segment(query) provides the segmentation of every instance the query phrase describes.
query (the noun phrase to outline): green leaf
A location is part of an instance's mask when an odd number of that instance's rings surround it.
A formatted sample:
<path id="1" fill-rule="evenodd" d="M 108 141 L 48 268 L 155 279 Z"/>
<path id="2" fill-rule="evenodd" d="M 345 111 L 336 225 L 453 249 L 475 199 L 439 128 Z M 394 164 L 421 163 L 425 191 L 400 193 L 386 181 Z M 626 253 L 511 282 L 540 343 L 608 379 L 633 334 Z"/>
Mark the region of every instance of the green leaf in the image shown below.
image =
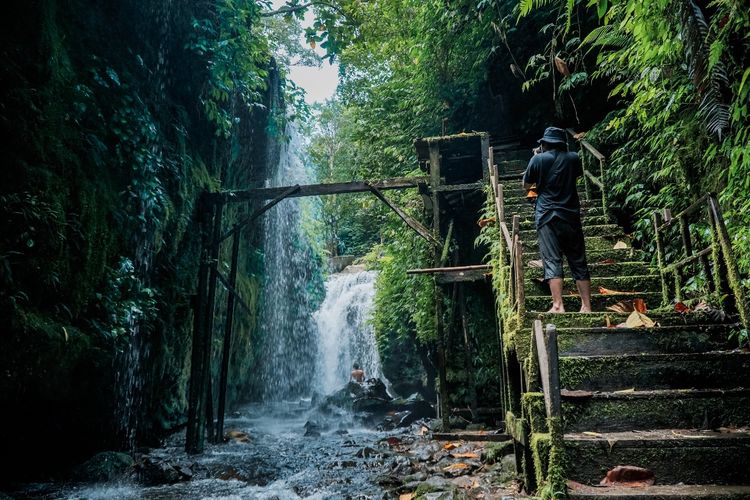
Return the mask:
<path id="1" fill-rule="evenodd" d="M 608 0 L 599 0 L 597 6 L 597 12 L 599 19 L 603 18 L 606 14 L 608 7 Z"/>

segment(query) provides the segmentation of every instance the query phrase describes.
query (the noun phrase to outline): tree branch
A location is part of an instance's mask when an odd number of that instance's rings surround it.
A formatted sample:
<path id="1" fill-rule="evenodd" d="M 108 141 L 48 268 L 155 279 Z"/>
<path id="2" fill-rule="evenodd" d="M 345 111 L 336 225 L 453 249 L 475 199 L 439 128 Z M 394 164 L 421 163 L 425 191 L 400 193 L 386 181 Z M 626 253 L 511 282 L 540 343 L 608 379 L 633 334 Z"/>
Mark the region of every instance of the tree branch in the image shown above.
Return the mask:
<path id="1" fill-rule="evenodd" d="M 261 17 L 269 17 L 277 15 L 289 14 L 295 12 L 306 9 L 311 6 L 316 5 L 321 5 L 332 9 L 344 15 L 344 12 L 338 7 L 329 3 L 314 0 L 307 3 L 299 5 L 293 6 L 287 6 L 281 7 L 277 10 L 262 12 L 260 14 Z"/>

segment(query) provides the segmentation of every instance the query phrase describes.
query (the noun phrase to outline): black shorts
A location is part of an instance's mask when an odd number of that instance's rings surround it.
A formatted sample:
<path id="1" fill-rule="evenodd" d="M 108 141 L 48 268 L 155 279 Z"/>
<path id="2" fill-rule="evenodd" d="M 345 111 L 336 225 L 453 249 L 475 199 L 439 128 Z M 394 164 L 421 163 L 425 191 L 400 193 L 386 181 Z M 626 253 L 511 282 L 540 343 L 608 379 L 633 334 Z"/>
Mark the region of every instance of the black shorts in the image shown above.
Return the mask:
<path id="1" fill-rule="evenodd" d="M 567 259 L 574 280 L 591 280 L 587 264 L 583 231 L 580 221 L 571 222 L 556 216 L 537 229 L 540 254 L 544 265 L 544 279 L 563 278 L 563 254 Z"/>

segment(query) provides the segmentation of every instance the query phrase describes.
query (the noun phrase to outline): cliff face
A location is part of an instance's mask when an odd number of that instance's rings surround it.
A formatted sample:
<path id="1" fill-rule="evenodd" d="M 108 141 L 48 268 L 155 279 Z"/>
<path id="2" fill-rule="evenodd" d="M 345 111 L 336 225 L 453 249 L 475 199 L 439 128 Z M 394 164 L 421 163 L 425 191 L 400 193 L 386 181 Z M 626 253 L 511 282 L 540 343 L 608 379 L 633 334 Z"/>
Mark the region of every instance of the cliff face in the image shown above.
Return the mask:
<path id="1" fill-rule="evenodd" d="M 236 86 L 228 89 L 220 104 L 229 125 L 222 126 L 206 105 L 216 74 L 205 44 L 213 42 L 208 27 L 216 16 L 205 3 L 168 0 L 98 2 L 91 0 L 43 0 L 7 6 L 0 27 L 0 87 L 0 134 L 3 139 L 3 180 L 0 184 L 0 312 L 3 342 L 0 358 L 1 441 L 16 465 L 4 471 L 13 480 L 34 476 L 84 458 L 94 450 L 154 442 L 164 431 L 184 421 L 192 321 L 190 298 L 195 286 L 200 241 L 196 225 L 195 204 L 201 190 L 259 185 L 273 161 L 273 123 L 281 85 L 270 57 L 259 75 L 266 85 L 257 85 L 256 106 L 250 107 Z M 253 307 L 259 297 L 258 232 L 249 230 L 242 245 L 239 287 Z M 250 336 L 256 318 L 245 315 L 238 324 L 233 369 L 251 370 Z M 248 388 L 236 384 L 230 387 L 230 401 Z M 238 206 L 223 219 L 229 224 L 241 214 Z"/>

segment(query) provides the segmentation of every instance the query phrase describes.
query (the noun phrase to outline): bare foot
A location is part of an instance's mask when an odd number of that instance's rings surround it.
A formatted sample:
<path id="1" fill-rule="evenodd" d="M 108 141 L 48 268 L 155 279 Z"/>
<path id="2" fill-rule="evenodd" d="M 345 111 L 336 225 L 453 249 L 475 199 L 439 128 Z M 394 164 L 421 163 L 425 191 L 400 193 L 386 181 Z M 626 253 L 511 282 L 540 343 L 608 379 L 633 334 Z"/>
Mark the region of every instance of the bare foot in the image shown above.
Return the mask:
<path id="1" fill-rule="evenodd" d="M 549 313 L 564 313 L 565 311 L 563 306 L 553 306 L 546 312 Z"/>
<path id="2" fill-rule="evenodd" d="M 582 306 L 579 312 L 582 313 L 590 313 L 592 312 L 590 308 L 591 307 L 584 307 Z"/>

